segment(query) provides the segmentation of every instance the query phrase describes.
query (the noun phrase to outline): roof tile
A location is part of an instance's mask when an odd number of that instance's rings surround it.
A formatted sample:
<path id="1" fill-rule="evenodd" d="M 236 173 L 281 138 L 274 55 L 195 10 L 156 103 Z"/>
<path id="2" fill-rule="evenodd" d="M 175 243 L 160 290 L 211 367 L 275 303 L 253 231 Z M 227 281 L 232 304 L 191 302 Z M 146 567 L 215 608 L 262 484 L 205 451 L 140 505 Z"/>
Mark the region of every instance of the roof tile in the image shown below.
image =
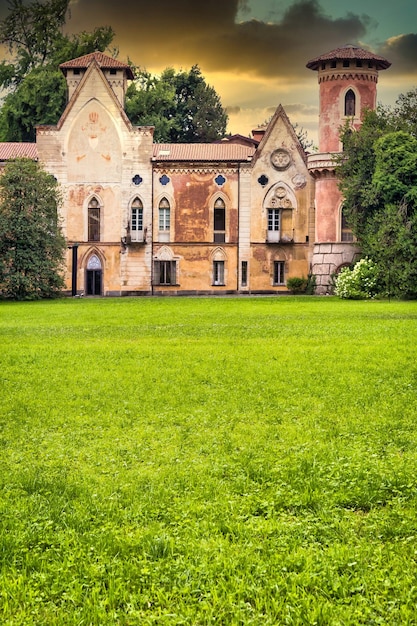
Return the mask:
<path id="1" fill-rule="evenodd" d="M 9 160 L 15 158 L 20 158 L 24 157 L 36 160 L 38 157 L 38 152 L 36 143 L 25 143 L 9 142 L 0 143 L 0 161 L 4 161 Z"/>
<path id="2" fill-rule="evenodd" d="M 388 60 L 381 56 L 374 54 L 371 52 L 351 44 L 335 49 L 311 60 L 307 63 L 306 67 L 313 70 L 318 70 L 320 65 L 323 61 L 356 59 L 361 60 L 371 60 L 376 61 L 377 69 L 387 69 L 391 64 Z"/>
<path id="3" fill-rule="evenodd" d="M 203 143 L 185 144 L 154 144 L 153 149 L 153 156 L 156 161 L 246 161 L 254 155 L 255 151 L 255 147 L 231 143 L 215 143 L 207 144 Z"/>
<path id="4" fill-rule="evenodd" d="M 133 79 L 133 74 L 130 66 L 101 52 L 97 51 L 63 63 L 59 66 L 65 75 L 67 69 L 86 69 L 95 60 L 101 69 L 121 69 L 126 70 L 128 79 Z"/>

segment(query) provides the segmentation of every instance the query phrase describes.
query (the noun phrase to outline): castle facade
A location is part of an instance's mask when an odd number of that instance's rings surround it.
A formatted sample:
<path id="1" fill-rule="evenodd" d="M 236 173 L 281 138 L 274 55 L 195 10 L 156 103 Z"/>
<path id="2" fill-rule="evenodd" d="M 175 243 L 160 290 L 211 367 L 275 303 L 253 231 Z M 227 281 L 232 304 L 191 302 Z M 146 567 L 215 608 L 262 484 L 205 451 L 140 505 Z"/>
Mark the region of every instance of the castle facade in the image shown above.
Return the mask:
<path id="1" fill-rule="evenodd" d="M 362 110 L 375 107 L 378 72 L 389 67 L 388 61 L 354 46 L 346 46 L 312 60 L 306 66 L 317 72 L 320 92 L 319 153 L 306 155 L 282 106 L 278 107 L 267 127 L 253 130 L 252 138 L 236 135 L 212 144 L 158 144 L 153 141 L 153 127 L 138 127 L 131 124 L 124 111 L 124 100 L 127 82 L 133 78 L 129 66 L 98 52 L 61 64 L 68 86 L 68 103 L 57 125 L 38 127 L 36 144 L 0 144 L 0 160 L 25 154 L 37 159 L 59 182 L 64 198 L 61 218 L 63 231 L 68 243 L 66 283 L 67 294 L 97 296 L 287 293 L 287 278 L 315 275 L 318 293 L 328 293 L 332 274 L 351 261 L 359 251 L 343 218 L 343 202 L 335 178 L 336 155 L 341 152 L 339 129 L 347 120 L 354 130 L 360 126 Z"/>

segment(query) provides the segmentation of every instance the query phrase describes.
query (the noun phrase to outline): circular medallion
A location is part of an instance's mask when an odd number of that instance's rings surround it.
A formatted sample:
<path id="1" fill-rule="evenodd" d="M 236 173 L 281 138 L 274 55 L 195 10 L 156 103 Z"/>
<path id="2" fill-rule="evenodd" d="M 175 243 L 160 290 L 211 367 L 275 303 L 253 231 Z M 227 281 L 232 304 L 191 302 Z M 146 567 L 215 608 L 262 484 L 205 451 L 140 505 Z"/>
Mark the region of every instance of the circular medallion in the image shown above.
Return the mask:
<path id="1" fill-rule="evenodd" d="M 291 158 L 289 152 L 286 150 L 281 148 L 274 151 L 271 155 L 271 162 L 274 168 L 281 171 L 287 169 L 291 162 Z"/>

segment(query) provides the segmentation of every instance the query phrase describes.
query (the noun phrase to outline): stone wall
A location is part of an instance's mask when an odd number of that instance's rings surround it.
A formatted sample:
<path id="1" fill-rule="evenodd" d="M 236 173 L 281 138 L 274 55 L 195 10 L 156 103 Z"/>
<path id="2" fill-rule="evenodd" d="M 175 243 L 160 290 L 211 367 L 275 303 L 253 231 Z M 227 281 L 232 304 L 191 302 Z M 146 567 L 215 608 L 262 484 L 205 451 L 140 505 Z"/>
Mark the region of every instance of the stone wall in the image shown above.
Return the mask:
<path id="1" fill-rule="evenodd" d="M 312 261 L 312 272 L 316 278 L 316 293 L 319 295 L 325 295 L 331 293 L 332 285 L 332 275 L 338 271 L 342 267 L 351 264 L 355 257 L 359 255 L 360 251 L 357 245 L 353 243 L 340 243 L 315 243 L 314 246 Z"/>

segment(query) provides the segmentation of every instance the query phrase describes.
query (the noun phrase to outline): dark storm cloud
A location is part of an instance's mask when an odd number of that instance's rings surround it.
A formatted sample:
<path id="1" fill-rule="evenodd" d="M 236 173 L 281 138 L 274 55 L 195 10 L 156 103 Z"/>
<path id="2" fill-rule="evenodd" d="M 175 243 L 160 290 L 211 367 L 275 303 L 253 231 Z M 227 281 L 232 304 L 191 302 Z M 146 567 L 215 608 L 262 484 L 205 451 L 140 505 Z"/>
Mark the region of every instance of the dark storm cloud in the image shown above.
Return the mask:
<path id="1" fill-rule="evenodd" d="M 71 31 L 90 30 L 97 25 L 111 25 L 116 33 L 116 42 L 123 56 L 129 56 L 134 63 L 141 66 L 188 66 L 197 63 L 207 71 L 249 73 L 259 76 L 289 76 L 304 71 L 306 60 L 346 43 L 354 43 L 364 36 L 370 23 L 370 17 L 348 14 L 343 18 L 333 19 L 323 13 L 318 0 L 301 0 L 292 4 L 279 23 L 269 23 L 253 20 L 236 23 L 236 17 L 245 4 L 237 0 L 211 0 L 207 2 L 192 0 L 122 0 L 118 2 L 107 0 L 73 0 L 72 9 Z"/>
<path id="2" fill-rule="evenodd" d="M 415 74 L 415 80 L 417 83 L 417 34 L 405 34 L 389 39 L 378 51 L 380 54 L 388 59 L 392 64 L 397 74 Z"/>

